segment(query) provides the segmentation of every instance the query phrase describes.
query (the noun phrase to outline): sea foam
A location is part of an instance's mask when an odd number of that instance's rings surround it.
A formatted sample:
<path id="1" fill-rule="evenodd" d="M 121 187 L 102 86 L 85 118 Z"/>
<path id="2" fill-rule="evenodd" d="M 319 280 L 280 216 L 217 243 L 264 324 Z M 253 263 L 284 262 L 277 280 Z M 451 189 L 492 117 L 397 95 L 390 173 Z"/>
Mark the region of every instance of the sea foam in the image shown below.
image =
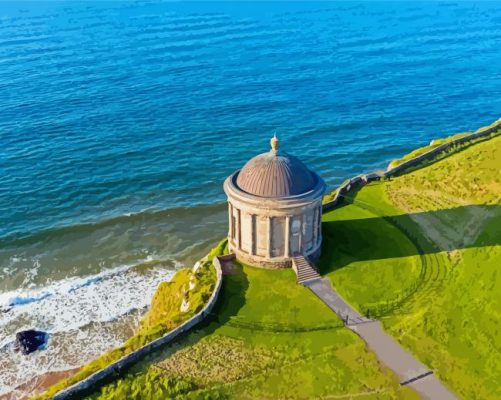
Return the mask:
<path id="1" fill-rule="evenodd" d="M 52 282 L 42 287 L 14 290 L 0 294 L 0 363 L 3 367 L 0 377 L 0 395 L 11 391 L 19 385 L 47 372 L 74 368 L 86 362 L 112 347 L 119 345 L 126 337 L 123 332 L 132 333 L 142 312 L 148 306 L 159 283 L 171 279 L 176 269 L 153 264 L 149 258 L 147 265 L 142 264 L 120 266 L 105 270 L 97 274 L 83 277 L 72 277 L 59 281 Z M 14 351 L 12 345 L 17 331 L 34 328 L 50 333 L 49 343 L 46 350 L 24 356 Z"/>

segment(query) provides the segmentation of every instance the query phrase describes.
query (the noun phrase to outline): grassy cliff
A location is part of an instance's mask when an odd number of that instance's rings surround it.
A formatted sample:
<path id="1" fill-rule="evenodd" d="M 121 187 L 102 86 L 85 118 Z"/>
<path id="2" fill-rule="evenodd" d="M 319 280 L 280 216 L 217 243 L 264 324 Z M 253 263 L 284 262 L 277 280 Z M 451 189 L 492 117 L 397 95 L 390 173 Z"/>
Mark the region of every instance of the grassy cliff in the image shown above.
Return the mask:
<path id="1" fill-rule="evenodd" d="M 197 268 L 191 269 L 183 268 L 177 271 L 172 280 L 168 282 L 161 282 L 153 298 L 149 309 L 140 322 L 137 332 L 122 345 L 103 354 L 94 360 L 83 366 L 72 376 L 59 382 L 51 387 L 42 395 L 35 397 L 35 399 L 48 399 L 61 390 L 68 387 L 113 363 L 124 356 L 152 341 L 164 335 L 169 331 L 186 321 L 202 309 L 212 294 L 216 283 L 216 273 L 211 261 L 214 256 L 221 253 L 225 243 L 221 242 L 209 255 L 206 260 L 198 264 Z"/>
<path id="2" fill-rule="evenodd" d="M 463 132 L 465 133 L 460 133 L 444 138 L 434 139 L 426 146 L 418 148 L 398 159 L 391 161 L 388 166 L 388 170 L 394 168 L 412 159 L 428 152 L 442 145 L 449 143 L 470 135 L 474 132 Z M 482 127 L 475 131 L 475 133 L 481 133 L 491 129 L 496 129 L 495 131 L 488 135 L 469 140 L 462 144 L 454 144 L 447 150 L 438 154 L 437 156 L 433 157 L 431 161 L 435 161 L 458 151 L 466 147 L 479 142 L 484 141 L 501 134 L 501 127 L 500 129 L 501 119 L 498 120 L 489 125 Z M 418 168 L 430 162 L 429 160 L 423 162 Z"/>

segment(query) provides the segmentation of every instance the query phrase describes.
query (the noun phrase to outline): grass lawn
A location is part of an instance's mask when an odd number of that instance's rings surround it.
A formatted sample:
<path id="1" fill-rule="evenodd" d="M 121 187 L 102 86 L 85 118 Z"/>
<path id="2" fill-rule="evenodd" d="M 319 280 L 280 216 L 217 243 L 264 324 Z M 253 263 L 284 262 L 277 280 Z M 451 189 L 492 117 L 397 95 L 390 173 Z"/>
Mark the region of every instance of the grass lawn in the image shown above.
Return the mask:
<path id="1" fill-rule="evenodd" d="M 348 204 L 325 214 L 323 218 L 323 245 L 322 256 L 318 264 L 321 273 L 330 277 L 336 289 L 353 305 L 365 314 L 367 308 L 374 309 L 379 305 L 383 306 L 405 295 L 415 284 L 419 279 L 421 272 L 421 267 L 419 253 L 414 243 L 397 227 L 372 211 L 363 208 L 363 203 L 358 202 L 354 204 Z M 368 203 L 372 199 L 364 198 Z"/>
<path id="2" fill-rule="evenodd" d="M 324 214 L 324 251 L 319 265 L 340 293 L 363 313 L 369 308 L 380 315 L 387 330 L 426 364 L 463 399 L 490 399 L 501 398 L 500 382 L 501 378 L 501 282 L 498 271 L 501 262 L 501 137 L 496 137 L 484 142 L 476 144 L 426 167 L 390 180 L 368 185 L 347 199 L 346 205 Z"/>
<path id="3" fill-rule="evenodd" d="M 150 398 L 160 398 L 164 396 L 190 398 L 305 398 L 335 396 L 347 399 L 357 395 L 369 399 L 418 399 L 417 395 L 408 388 L 400 387 L 393 373 L 380 365 L 374 355 L 367 351 L 361 339 L 343 326 L 337 317 L 307 289 L 297 284 L 293 270 L 263 270 L 236 264 L 231 274 L 225 275 L 220 300 L 212 318 L 204 326 L 137 366 L 122 379 L 107 386 L 91 397 L 97 399 L 110 399 L 122 394 L 131 399 L 140 399 L 146 393 L 153 393 Z"/>

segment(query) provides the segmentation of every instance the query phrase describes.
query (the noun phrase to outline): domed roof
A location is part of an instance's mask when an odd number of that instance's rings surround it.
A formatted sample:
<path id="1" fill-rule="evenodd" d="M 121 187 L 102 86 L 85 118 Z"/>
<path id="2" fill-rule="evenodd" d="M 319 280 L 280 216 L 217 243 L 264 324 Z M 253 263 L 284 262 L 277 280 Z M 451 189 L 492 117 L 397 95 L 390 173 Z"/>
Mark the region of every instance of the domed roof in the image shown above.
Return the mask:
<path id="1" fill-rule="evenodd" d="M 275 136 L 271 141 L 272 147 L 271 151 L 256 156 L 247 162 L 238 174 L 236 181 L 236 185 L 242 190 L 252 195 L 269 198 L 281 198 L 293 196 L 301 194 L 311 190 L 315 187 L 317 180 L 316 175 L 309 170 L 298 158 L 290 155 L 278 153 L 277 149 L 278 145 L 278 140 Z"/>

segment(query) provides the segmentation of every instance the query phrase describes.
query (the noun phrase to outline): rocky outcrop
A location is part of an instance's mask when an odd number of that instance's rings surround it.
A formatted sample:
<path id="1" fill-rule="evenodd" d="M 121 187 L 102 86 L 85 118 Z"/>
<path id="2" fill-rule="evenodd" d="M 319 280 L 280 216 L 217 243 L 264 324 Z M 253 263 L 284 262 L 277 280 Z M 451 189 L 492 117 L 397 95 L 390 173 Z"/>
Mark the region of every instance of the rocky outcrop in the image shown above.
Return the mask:
<path id="1" fill-rule="evenodd" d="M 48 339 L 48 335 L 46 332 L 34 330 L 27 330 L 16 333 L 15 348 L 20 351 L 25 355 L 27 355 L 33 352 L 38 350 L 46 344 Z"/>

